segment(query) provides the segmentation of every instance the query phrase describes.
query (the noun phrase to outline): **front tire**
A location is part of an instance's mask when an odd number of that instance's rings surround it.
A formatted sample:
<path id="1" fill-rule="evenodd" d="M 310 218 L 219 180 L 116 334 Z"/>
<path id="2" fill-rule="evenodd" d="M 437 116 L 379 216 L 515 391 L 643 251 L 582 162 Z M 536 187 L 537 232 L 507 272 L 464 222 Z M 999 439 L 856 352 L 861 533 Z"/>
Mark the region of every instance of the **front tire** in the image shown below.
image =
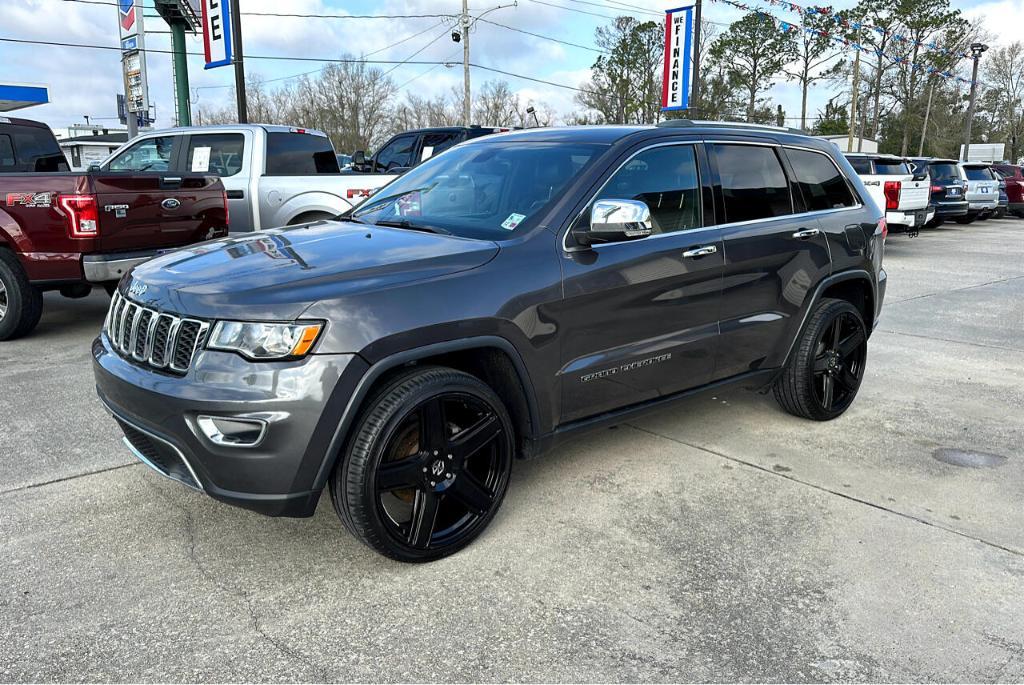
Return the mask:
<path id="1" fill-rule="evenodd" d="M 479 536 L 497 513 L 508 486 L 513 455 L 513 427 L 506 408 L 491 388 L 475 377 L 450 368 L 428 367 L 410 372 L 393 380 L 370 400 L 354 426 L 342 463 L 336 468 L 330 483 L 331 500 L 344 525 L 360 540 L 383 555 L 405 562 L 424 562 L 455 554 Z"/>
<path id="2" fill-rule="evenodd" d="M 845 412 L 853 402 L 863 378 L 867 354 L 867 330 L 859 310 L 846 300 L 823 299 L 815 308 L 782 375 L 778 378 L 773 388 L 775 397 L 784 410 L 793 415 L 820 421 L 832 420 Z"/>
<path id="3" fill-rule="evenodd" d="M 28 334 L 35 328 L 41 317 L 43 306 L 42 293 L 30 283 L 26 274 L 15 256 L 6 250 L 0 249 L 0 341 L 11 340 Z"/>

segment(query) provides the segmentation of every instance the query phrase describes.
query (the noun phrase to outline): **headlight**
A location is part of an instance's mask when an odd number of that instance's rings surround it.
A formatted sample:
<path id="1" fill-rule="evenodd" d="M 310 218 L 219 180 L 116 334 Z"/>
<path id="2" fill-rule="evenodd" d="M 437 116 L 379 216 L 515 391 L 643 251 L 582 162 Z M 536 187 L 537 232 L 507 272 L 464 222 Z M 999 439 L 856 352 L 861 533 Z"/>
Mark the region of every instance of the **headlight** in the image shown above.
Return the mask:
<path id="1" fill-rule="evenodd" d="M 292 358 L 300 358 L 307 355 L 316 341 L 323 326 L 321 323 L 267 323 L 219 321 L 213 327 L 207 347 L 214 349 L 237 352 L 250 359 L 257 360 Z"/>

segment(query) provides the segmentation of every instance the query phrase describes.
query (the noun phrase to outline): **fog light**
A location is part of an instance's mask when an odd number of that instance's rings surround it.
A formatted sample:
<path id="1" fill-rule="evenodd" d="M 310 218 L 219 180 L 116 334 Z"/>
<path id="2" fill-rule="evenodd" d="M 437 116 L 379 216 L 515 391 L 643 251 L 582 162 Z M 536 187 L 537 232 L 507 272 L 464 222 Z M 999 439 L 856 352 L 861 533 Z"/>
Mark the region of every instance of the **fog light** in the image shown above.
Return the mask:
<path id="1" fill-rule="evenodd" d="M 267 429 L 267 424 L 264 420 L 206 416 L 200 416 L 196 418 L 198 425 L 207 439 L 218 445 L 234 447 L 253 447 L 261 444 Z"/>

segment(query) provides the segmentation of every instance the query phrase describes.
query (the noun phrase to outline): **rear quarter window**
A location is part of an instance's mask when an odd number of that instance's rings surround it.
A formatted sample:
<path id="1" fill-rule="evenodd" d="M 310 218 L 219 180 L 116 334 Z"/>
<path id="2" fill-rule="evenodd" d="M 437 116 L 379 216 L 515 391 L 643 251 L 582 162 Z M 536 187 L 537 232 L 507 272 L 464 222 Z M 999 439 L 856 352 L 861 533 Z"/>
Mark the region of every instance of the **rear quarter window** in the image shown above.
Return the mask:
<path id="1" fill-rule="evenodd" d="M 13 145 L 13 154 L 8 153 L 8 158 L 13 158 L 13 163 L 9 166 L 20 171 L 45 173 L 69 171 L 67 160 L 49 129 L 40 127 L 15 125 L 5 131 L 9 144 Z M 4 153 L 0 151 L 0 158 Z"/>
<path id="2" fill-rule="evenodd" d="M 856 203 L 844 176 L 830 158 L 824 154 L 805 150 L 787 148 L 786 154 L 791 164 L 800 191 L 809 211 L 819 211 L 854 206 Z"/>
<path id="3" fill-rule="evenodd" d="M 267 135 L 266 175 L 300 175 L 337 174 L 340 170 L 335 152 L 329 139 L 324 136 L 300 133 L 282 132 L 272 132 Z"/>

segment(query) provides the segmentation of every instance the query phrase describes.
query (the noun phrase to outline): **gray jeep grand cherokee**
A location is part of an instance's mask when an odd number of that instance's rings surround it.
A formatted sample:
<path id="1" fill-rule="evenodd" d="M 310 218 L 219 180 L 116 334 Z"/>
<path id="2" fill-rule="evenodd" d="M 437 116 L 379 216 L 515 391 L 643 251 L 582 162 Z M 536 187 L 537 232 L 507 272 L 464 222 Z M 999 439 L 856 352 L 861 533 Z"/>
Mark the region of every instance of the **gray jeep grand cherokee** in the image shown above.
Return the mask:
<path id="1" fill-rule="evenodd" d="M 93 351 L 97 390 L 137 457 L 161 473 L 225 502 L 276 516 L 311 516 L 325 487 L 346 527 L 375 550 L 403 561 L 423 561 L 452 554 L 482 533 L 506 494 L 513 459 L 535 457 L 580 431 L 622 422 L 633 414 L 727 382 L 772 389 L 785 411 L 814 420 L 833 419 L 850 407 L 865 371 L 867 343 L 885 295 L 884 220 L 846 160 L 828 143 L 778 129 L 681 122 L 659 127 L 584 127 L 529 130 L 481 138 L 455 147 L 398 178 L 349 214 L 327 221 L 200 244 L 146 262 L 123 280 Z"/>

